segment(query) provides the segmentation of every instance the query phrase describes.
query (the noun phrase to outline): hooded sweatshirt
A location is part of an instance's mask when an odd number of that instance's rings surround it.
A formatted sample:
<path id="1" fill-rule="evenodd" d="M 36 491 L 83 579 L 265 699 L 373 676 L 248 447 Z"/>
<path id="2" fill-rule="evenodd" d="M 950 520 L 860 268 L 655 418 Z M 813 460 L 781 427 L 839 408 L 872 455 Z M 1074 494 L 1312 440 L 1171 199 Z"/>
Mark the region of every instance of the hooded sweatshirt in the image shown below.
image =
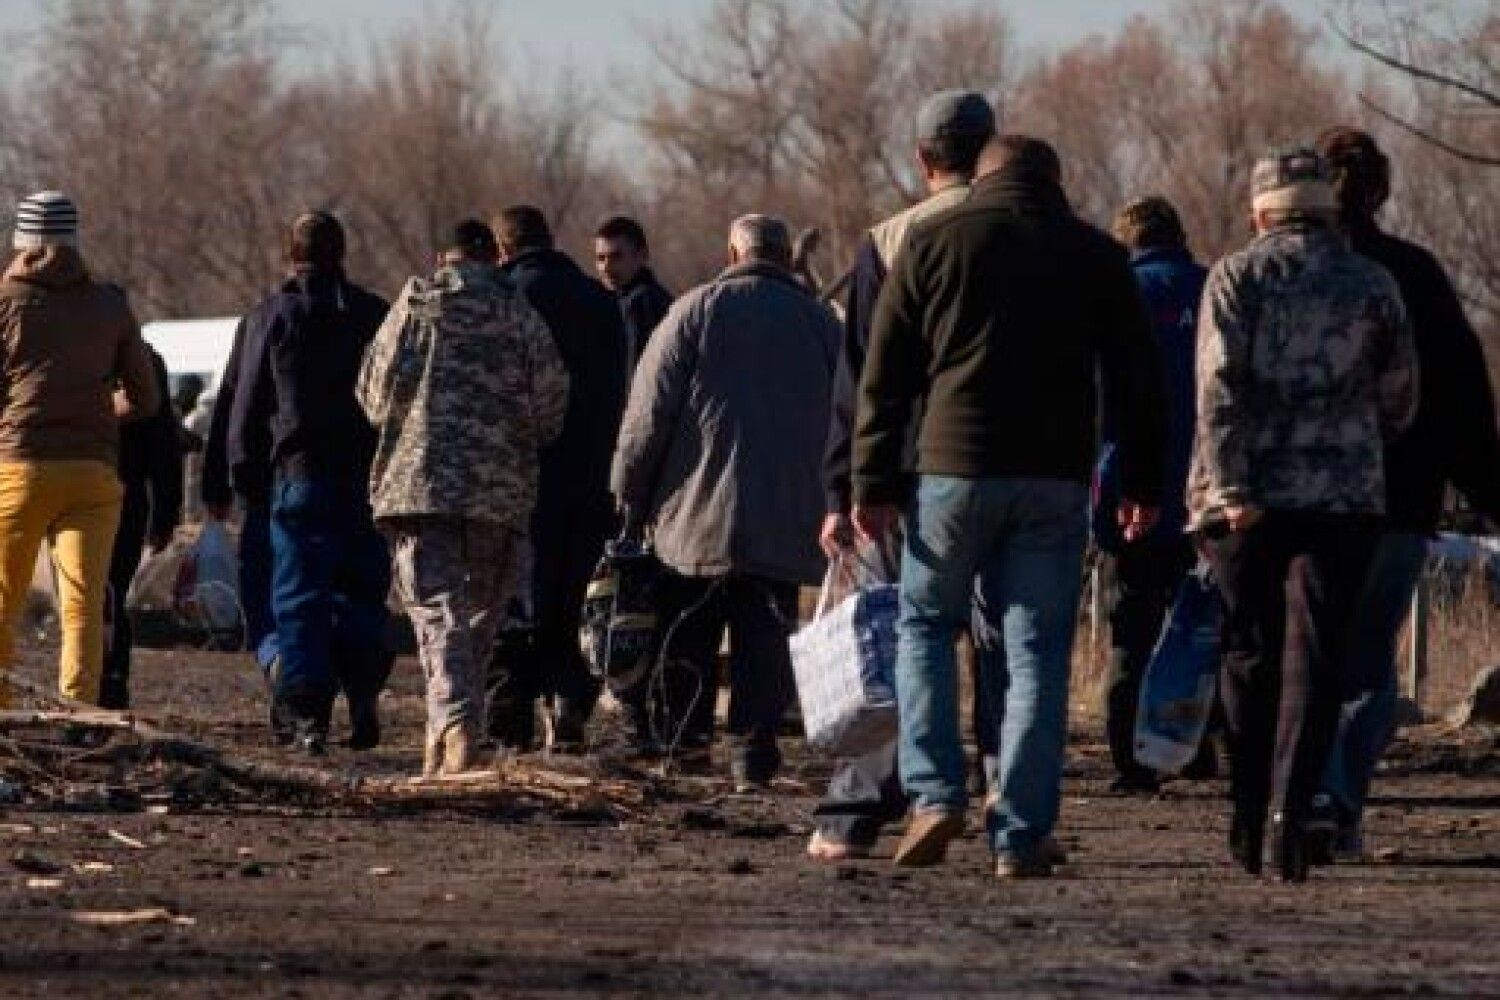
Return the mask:
<path id="1" fill-rule="evenodd" d="M 0 281 L 0 462 L 94 460 L 113 465 L 117 463 L 120 419 L 113 398 L 117 387 L 124 391 L 126 416 L 155 412 L 160 401 L 152 362 L 135 320 L 120 289 L 92 282 L 76 249 L 52 246 L 18 253 Z"/>

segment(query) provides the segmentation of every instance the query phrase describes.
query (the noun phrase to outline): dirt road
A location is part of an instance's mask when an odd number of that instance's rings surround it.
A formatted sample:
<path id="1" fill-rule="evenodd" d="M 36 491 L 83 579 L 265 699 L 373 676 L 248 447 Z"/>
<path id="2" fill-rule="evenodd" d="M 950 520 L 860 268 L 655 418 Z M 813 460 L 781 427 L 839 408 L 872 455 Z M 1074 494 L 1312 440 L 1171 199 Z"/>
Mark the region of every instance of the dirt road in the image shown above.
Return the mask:
<path id="1" fill-rule="evenodd" d="M 735 797 L 715 782 L 683 786 L 681 797 L 640 822 L 605 824 L 450 813 L 376 817 L 328 811 L 259 807 L 178 813 L 78 814 L 0 807 L 0 997 L 340 997 L 1121 996 L 1500 996 L 1500 744 L 1489 732 L 1404 743 L 1380 784 L 1369 836 L 1383 861 L 1322 872 L 1301 889 L 1249 880 L 1227 862 L 1222 785 L 1179 785 L 1155 800 L 1111 797 L 1102 747 L 1086 724 L 1075 738 L 1062 825 L 1073 863 L 1056 880 L 1001 884 L 989 877 L 982 842 L 971 838 L 938 870 L 898 874 L 885 860 L 823 868 L 802 858 L 807 819 L 823 770 L 797 753 L 790 778 L 767 796 Z M 153 718 L 259 755 L 260 685 L 234 657 L 143 654 L 139 668 L 138 707 Z M 398 675 L 392 748 L 361 761 L 337 751 L 327 766 L 380 772 L 415 768 L 419 704 L 413 668 Z M 161 909 L 160 921 L 123 926 L 80 925 L 80 914 Z"/>

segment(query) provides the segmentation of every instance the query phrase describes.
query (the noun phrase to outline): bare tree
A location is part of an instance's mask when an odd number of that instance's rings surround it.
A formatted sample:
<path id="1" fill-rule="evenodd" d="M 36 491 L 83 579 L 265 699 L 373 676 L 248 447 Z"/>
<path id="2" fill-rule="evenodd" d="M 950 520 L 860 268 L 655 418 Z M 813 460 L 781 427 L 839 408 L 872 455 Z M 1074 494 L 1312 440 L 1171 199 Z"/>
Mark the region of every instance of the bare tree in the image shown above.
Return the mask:
<path id="1" fill-rule="evenodd" d="M 919 184 L 912 165 L 915 109 L 933 89 L 966 85 L 1000 97 L 1010 68 L 1010 33 L 1002 16 L 981 9 L 915 14 L 910 5 L 894 0 L 827 0 L 797 9 L 785 0 L 721 0 L 695 32 L 663 31 L 650 40 L 661 71 L 639 87 L 637 129 L 655 156 L 653 187 L 698 219 L 724 222 L 741 210 L 770 208 L 823 232 L 834 260 L 847 258 L 860 232 L 881 216 L 919 196 Z M 709 233 L 668 233 L 670 254 L 696 277 L 721 256 L 722 227 L 709 225 Z"/>
<path id="2" fill-rule="evenodd" d="M 66 187 L 78 198 L 88 226 L 87 246 L 96 270 L 124 284 L 146 312 L 192 314 L 211 308 L 211 284 L 233 279 L 219 250 L 235 239 L 227 223 L 244 207 L 234 183 L 233 159 L 256 141 L 257 116 L 273 105 L 269 67 L 261 44 L 266 5 L 258 0 L 148 0 L 68 0 L 55 6 L 42 34 L 50 55 L 27 84 L 30 99 L 11 121 L 16 126 L 13 153 L 26 186 Z"/>
<path id="3" fill-rule="evenodd" d="M 1479 329 L 1493 373 L 1500 381 L 1500 168 L 1500 7 L 1492 3 L 1466 18 L 1455 9 L 1407 0 L 1394 0 L 1376 5 L 1345 5 L 1329 19 L 1338 37 L 1368 60 L 1369 71 L 1359 93 L 1360 104 L 1377 129 L 1383 128 L 1396 166 L 1390 220 L 1394 227 L 1422 241 L 1444 262 Z"/>
<path id="4" fill-rule="evenodd" d="M 1437 11 L 1429 4 L 1405 0 L 1399 3 L 1385 2 L 1372 14 L 1369 5 L 1346 4 L 1343 15 L 1328 18 L 1336 34 L 1350 47 L 1377 66 L 1410 82 L 1414 107 L 1398 108 L 1388 95 L 1374 96 L 1368 89 L 1360 94 L 1360 102 L 1375 116 L 1455 158 L 1485 167 L 1500 167 L 1500 59 L 1500 9 L 1492 5 L 1467 23 L 1454 21 L 1450 11 Z"/>
<path id="5" fill-rule="evenodd" d="M 1053 138 L 1064 157 L 1071 195 L 1082 213 L 1102 223 L 1128 198 L 1152 192 L 1168 195 L 1179 207 L 1199 250 L 1212 258 L 1232 248 L 1248 237 L 1249 176 L 1255 158 L 1273 146 L 1309 141 L 1328 124 L 1342 119 L 1350 104 L 1348 85 L 1338 72 L 1321 65 L 1316 28 L 1297 20 L 1280 3 L 1258 0 L 1224 4 L 1208 0 L 1181 0 L 1166 18 L 1136 18 L 1114 36 L 1089 39 L 1035 64 L 1019 85 L 1012 118 L 1015 127 Z"/>

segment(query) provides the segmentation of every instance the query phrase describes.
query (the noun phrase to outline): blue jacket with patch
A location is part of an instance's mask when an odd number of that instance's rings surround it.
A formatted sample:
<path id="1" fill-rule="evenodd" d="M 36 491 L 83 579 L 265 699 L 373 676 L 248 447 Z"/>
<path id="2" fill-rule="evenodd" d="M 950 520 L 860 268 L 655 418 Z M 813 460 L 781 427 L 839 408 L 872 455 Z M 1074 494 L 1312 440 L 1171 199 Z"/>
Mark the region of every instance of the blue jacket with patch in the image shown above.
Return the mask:
<path id="1" fill-rule="evenodd" d="M 1187 517 L 1185 496 L 1194 443 L 1196 386 L 1196 332 L 1199 308 L 1207 272 L 1186 249 L 1146 249 L 1133 254 L 1131 264 L 1150 314 L 1164 379 L 1167 404 L 1168 456 L 1161 516 L 1151 538 L 1167 540 L 1185 532 Z M 1123 543 L 1115 514 L 1121 499 L 1113 427 L 1104 426 L 1095 486 L 1094 533 L 1097 544 L 1106 551 L 1116 551 Z"/>

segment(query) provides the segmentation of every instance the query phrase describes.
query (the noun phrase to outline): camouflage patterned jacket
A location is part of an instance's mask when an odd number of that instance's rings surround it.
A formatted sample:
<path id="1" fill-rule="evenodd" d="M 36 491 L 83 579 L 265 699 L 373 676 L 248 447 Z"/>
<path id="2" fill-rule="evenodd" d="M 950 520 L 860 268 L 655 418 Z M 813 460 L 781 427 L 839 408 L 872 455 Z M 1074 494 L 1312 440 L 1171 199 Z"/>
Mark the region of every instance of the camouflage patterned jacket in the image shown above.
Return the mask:
<path id="1" fill-rule="evenodd" d="M 1417 403 L 1417 363 L 1412 333 L 1395 282 L 1381 266 L 1354 253 L 1337 232 L 1314 224 L 1295 224 L 1271 231 L 1218 263 L 1209 276 L 1201 309 L 1197 353 L 1198 409 L 1195 450 L 1189 490 L 1190 525 L 1195 529 L 1221 520 L 1225 506 L 1250 504 L 1269 509 L 1379 514 L 1384 512 L 1383 444 L 1410 425 Z"/>
<path id="2" fill-rule="evenodd" d="M 371 498 L 377 519 L 417 515 L 447 515 L 486 521 L 524 532 L 536 501 L 539 452 L 561 432 L 568 394 L 568 375 L 548 328 L 497 267 L 466 263 L 440 270 L 432 280 L 414 278 L 407 284 L 366 354 L 357 390 L 359 402 L 380 435 L 371 480 Z"/>

